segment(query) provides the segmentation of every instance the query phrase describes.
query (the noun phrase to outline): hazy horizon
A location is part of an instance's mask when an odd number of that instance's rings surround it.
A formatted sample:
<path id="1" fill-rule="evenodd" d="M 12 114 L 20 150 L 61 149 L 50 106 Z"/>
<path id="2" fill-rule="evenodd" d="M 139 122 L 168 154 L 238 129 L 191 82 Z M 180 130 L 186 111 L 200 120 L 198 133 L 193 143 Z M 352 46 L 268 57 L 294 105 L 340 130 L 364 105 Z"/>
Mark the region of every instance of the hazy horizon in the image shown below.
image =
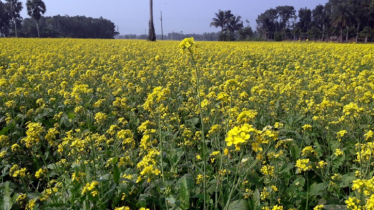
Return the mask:
<path id="1" fill-rule="evenodd" d="M 247 25 L 245 20 L 249 20 L 252 28 L 256 29 L 256 17 L 268 9 L 284 5 L 294 6 L 297 12 L 301 8 L 306 7 L 313 10 L 317 4 L 325 4 L 329 0 L 314 0 L 313 2 L 305 0 L 265 0 L 264 2 L 239 0 L 229 0 L 204 1 L 190 0 L 190 2 L 165 0 L 161 1 L 153 0 L 154 22 L 156 34 L 161 34 L 161 28 L 160 13 L 162 10 L 163 18 L 163 30 L 164 34 L 183 31 L 184 34 L 211 32 L 218 32 L 220 28 L 210 27 L 209 25 L 218 10 L 231 10 L 234 15 L 240 15 L 245 25 Z M 120 34 L 141 34 L 148 33 L 149 9 L 149 0 L 135 2 L 131 1 L 115 0 L 108 1 L 94 0 L 81 0 L 77 1 L 69 0 L 44 0 L 48 11 L 43 16 L 66 15 L 73 16 L 77 15 L 96 18 L 102 17 L 112 21 L 119 29 Z M 28 18 L 26 7 L 26 0 L 20 0 L 23 4 L 24 8 L 21 13 L 23 18 Z"/>

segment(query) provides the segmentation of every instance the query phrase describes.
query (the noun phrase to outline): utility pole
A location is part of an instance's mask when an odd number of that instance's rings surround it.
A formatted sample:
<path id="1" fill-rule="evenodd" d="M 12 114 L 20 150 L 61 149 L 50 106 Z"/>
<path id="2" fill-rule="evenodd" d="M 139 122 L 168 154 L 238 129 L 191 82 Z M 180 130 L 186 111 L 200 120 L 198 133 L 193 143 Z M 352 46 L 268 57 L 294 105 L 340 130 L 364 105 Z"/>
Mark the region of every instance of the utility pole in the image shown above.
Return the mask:
<path id="1" fill-rule="evenodd" d="M 162 20 L 163 22 L 162 15 L 162 11 L 160 12 L 161 14 L 161 19 L 160 17 L 161 23 L 161 27 L 162 41 L 163 39 L 163 27 Z"/>

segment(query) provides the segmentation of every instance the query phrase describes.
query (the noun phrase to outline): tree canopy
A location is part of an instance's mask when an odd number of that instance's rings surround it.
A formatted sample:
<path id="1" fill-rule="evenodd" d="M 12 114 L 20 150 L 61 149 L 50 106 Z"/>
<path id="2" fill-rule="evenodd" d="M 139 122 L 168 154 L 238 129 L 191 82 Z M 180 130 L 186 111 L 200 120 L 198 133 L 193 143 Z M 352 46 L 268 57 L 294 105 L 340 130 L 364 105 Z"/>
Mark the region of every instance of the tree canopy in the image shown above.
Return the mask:
<path id="1" fill-rule="evenodd" d="M 324 5 L 317 5 L 314 9 L 304 8 L 300 8 L 297 14 L 292 6 L 281 6 L 269 9 L 259 15 L 256 20 L 258 33 L 264 38 L 270 40 L 278 38 L 281 40 L 290 39 L 337 40 L 346 42 L 353 38 L 356 42 L 361 40 L 366 42 L 370 37 L 373 41 L 374 31 L 374 0 L 330 0 Z"/>
<path id="2" fill-rule="evenodd" d="M 94 18 L 82 16 L 62 16 L 59 15 L 51 17 L 41 17 L 40 21 L 40 37 L 49 37 L 54 38 L 58 37 L 81 38 L 113 38 L 119 33 L 115 31 L 115 24 L 109 20 L 102 18 Z M 20 32 L 20 36 L 25 37 L 38 37 L 36 26 L 33 19 L 27 18 L 22 22 L 22 27 Z"/>
<path id="3" fill-rule="evenodd" d="M 255 34 L 266 40 L 274 40 L 278 41 L 285 40 L 308 40 L 332 41 L 349 42 L 347 41 L 363 42 L 374 41 L 374 0 L 330 0 L 324 5 L 319 4 L 314 8 L 300 8 L 297 12 L 293 6 L 288 5 L 278 6 L 275 8 L 270 8 L 258 15 L 256 20 L 257 26 L 254 33 L 249 25 L 244 27 L 240 16 L 233 15 L 230 10 L 220 10 L 216 13 L 210 25 L 220 29 L 219 40 L 247 40 Z"/>
<path id="4" fill-rule="evenodd" d="M 43 13 L 44 14 L 46 12 L 46 8 L 45 3 L 41 0 L 27 0 L 27 3 L 26 3 L 28 15 L 32 18 L 36 20 L 37 27 L 38 37 L 40 37 L 39 25 L 39 21 Z"/>
<path id="5" fill-rule="evenodd" d="M 243 21 L 241 20 L 241 16 L 235 16 L 233 13 L 232 15 L 231 10 L 224 11 L 220 10 L 216 14 L 215 12 L 215 16 L 209 26 L 213 26 L 217 28 L 221 28 L 221 30 L 218 40 L 223 41 L 231 40 L 229 41 L 236 40 L 237 35 L 236 32 L 240 31 L 239 39 L 240 38 L 244 38 L 252 35 L 252 30 L 248 25 L 244 31 L 243 28 Z"/>
<path id="6" fill-rule="evenodd" d="M 23 7 L 22 3 L 17 0 L 6 0 L 5 9 L 6 14 L 7 12 L 8 17 L 5 19 L 9 21 L 9 25 L 11 25 L 14 30 L 15 35 L 17 38 L 17 27 L 22 19 L 22 18 L 20 15 L 20 13 L 23 8 Z"/>

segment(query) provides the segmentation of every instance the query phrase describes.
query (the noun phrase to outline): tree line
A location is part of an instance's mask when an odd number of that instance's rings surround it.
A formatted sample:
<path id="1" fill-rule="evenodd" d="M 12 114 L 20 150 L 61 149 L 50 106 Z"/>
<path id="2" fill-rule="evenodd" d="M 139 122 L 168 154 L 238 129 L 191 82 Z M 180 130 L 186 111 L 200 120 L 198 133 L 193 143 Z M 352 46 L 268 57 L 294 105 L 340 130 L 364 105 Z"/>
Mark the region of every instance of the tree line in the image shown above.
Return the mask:
<path id="1" fill-rule="evenodd" d="M 210 25 L 221 29 L 219 33 L 218 40 L 222 41 L 245 40 L 253 39 L 254 36 L 260 36 L 262 39 L 279 41 L 284 40 L 304 40 L 308 39 L 313 40 L 349 42 L 347 41 L 363 42 L 374 41 L 374 0 L 330 0 L 324 5 L 317 5 L 314 9 L 300 8 L 297 12 L 293 6 L 279 6 L 267 10 L 259 15 L 256 20 L 257 26 L 256 31 L 253 31 L 248 22 L 248 26 L 244 27 L 241 16 L 234 16 L 230 10 L 224 11 L 220 10 L 216 13 Z"/>
<path id="2" fill-rule="evenodd" d="M 163 36 L 160 34 L 156 34 L 156 40 L 182 40 L 185 38 L 194 37 L 194 40 L 199 41 L 217 41 L 219 36 L 219 33 L 212 32 L 208 33 L 198 34 L 194 33 L 173 32 L 165 34 Z M 118 35 L 114 37 L 117 39 L 140 39 L 147 40 L 148 38 L 148 34 L 139 34 L 141 35 L 133 34 L 124 34 L 122 35 Z"/>
<path id="3" fill-rule="evenodd" d="M 50 17 L 48 16 L 40 18 L 40 37 L 44 37 L 57 38 L 61 37 L 76 38 L 102 38 L 111 39 L 119 33 L 115 31 L 115 24 L 109 20 L 102 18 L 94 18 L 82 16 L 62 16 L 59 15 Z M 29 18 L 27 18 L 22 21 L 22 25 L 19 34 L 20 37 L 37 37 L 37 30 L 33 21 Z"/>
<path id="4" fill-rule="evenodd" d="M 43 17 L 42 15 L 46 12 L 46 4 L 41 0 L 27 0 L 26 6 L 29 17 L 24 19 L 20 16 L 20 12 L 22 11 L 23 7 L 22 3 L 17 0 L 7 0 L 4 2 L 0 1 L 0 37 L 46 37 L 55 38 L 59 37 L 82 38 L 114 38 L 118 33 L 115 29 L 115 24 L 109 20 L 102 18 L 93 18 L 82 16 L 75 16 L 71 17 L 66 15 L 64 16 Z"/>
<path id="5" fill-rule="evenodd" d="M 293 6 L 280 6 L 266 10 L 264 13 L 260 14 L 256 20 L 258 33 L 264 38 L 270 40 L 292 40 L 305 39 L 326 41 L 329 40 L 335 40 L 341 42 L 356 41 L 367 42 L 370 38 L 373 42 L 374 30 L 374 0 L 330 0 L 324 5 L 317 5 L 314 9 L 300 8 L 297 13 Z"/>

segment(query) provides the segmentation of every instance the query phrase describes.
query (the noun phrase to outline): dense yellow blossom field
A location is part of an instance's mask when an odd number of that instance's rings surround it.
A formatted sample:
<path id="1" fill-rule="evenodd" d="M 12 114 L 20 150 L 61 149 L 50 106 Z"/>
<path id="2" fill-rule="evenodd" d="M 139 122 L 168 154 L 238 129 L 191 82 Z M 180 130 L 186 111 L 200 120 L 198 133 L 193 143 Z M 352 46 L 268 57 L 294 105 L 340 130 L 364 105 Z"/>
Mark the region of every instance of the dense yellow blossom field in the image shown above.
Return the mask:
<path id="1" fill-rule="evenodd" d="M 270 210 L 293 209 L 374 209 L 374 123 L 374 61 L 374 45 L 298 42 L 277 43 L 235 42 L 195 42 L 189 38 L 182 42 L 160 41 L 156 42 L 116 40 L 40 39 L 0 39 L 0 209 L 218 209 L 253 209 Z"/>

